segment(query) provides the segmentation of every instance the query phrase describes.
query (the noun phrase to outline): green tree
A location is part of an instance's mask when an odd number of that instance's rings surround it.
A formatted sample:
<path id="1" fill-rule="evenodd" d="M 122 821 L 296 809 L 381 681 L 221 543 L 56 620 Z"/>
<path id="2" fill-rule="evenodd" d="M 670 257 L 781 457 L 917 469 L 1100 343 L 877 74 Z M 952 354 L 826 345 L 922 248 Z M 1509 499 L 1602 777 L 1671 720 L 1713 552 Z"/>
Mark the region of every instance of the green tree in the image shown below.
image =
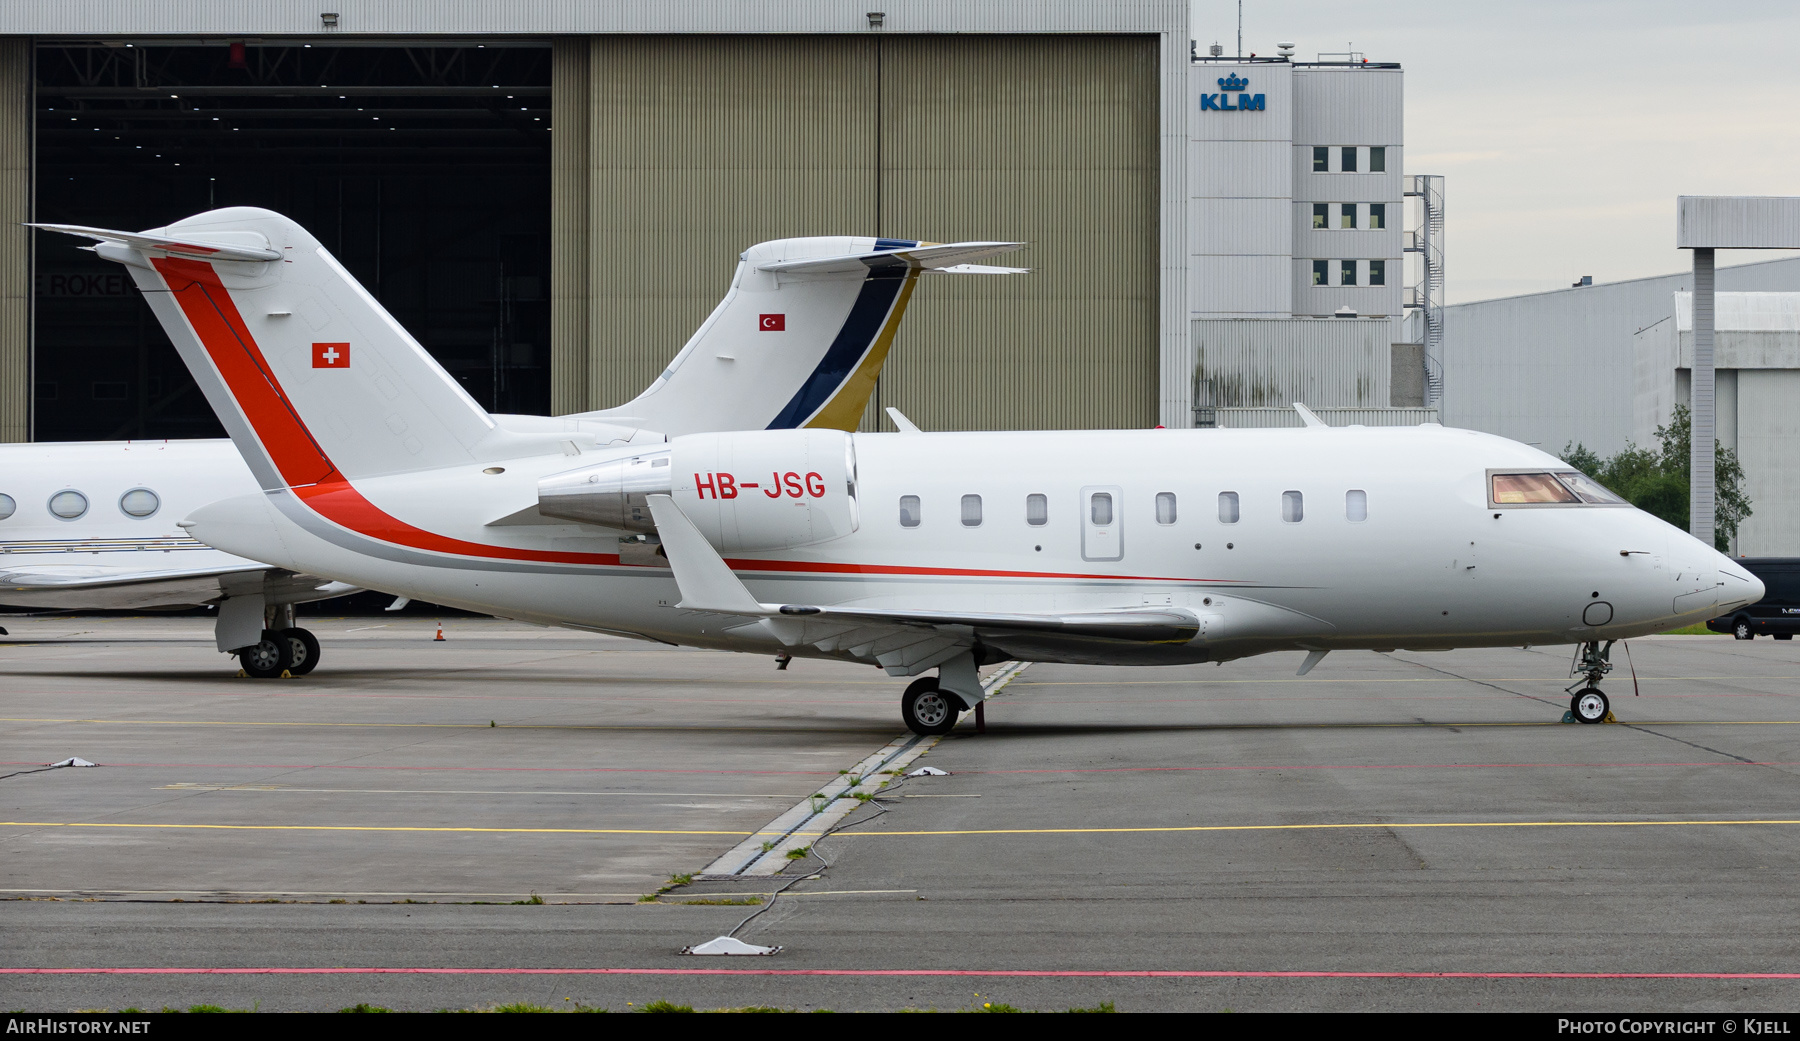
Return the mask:
<path id="1" fill-rule="evenodd" d="M 1634 505 L 1685 531 L 1689 525 L 1691 417 L 1687 405 L 1676 405 L 1669 425 L 1656 428 L 1657 449 L 1643 448 L 1630 442 L 1616 455 L 1603 459 L 1582 444 L 1566 445 L 1561 457 Z M 1751 500 L 1743 493 L 1743 472 L 1735 451 L 1715 442 L 1715 542 L 1718 549 L 1726 551 L 1743 520 L 1752 515 Z"/>

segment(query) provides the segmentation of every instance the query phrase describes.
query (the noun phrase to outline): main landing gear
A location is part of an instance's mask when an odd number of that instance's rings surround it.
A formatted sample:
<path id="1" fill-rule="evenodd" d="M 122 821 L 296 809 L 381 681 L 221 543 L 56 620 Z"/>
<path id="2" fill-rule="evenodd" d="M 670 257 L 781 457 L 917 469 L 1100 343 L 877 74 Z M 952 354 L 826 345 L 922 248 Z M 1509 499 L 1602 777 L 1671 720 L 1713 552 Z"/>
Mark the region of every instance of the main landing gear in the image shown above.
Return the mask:
<path id="1" fill-rule="evenodd" d="M 906 726 L 916 734 L 927 736 L 948 733 L 955 725 L 964 706 L 956 694 L 940 690 L 937 677 L 921 677 L 907 686 L 902 699 L 902 715 Z"/>
<path id="2" fill-rule="evenodd" d="M 1584 724 L 1595 724 L 1607 721 L 1610 717 L 1610 706 L 1607 697 L 1599 688 L 1600 681 L 1613 668 L 1609 655 L 1615 641 L 1606 641 L 1603 647 L 1599 641 L 1590 641 L 1583 644 L 1572 674 L 1584 676 L 1583 680 L 1566 689 L 1572 694 L 1569 711 L 1574 720 Z"/>
<path id="3" fill-rule="evenodd" d="M 253 678 L 278 678 L 285 672 L 291 676 L 302 676 L 311 672 L 319 661 L 321 650 L 318 640 L 309 630 L 295 626 L 276 630 L 264 630 L 258 643 L 241 649 L 236 653 L 246 675 Z"/>

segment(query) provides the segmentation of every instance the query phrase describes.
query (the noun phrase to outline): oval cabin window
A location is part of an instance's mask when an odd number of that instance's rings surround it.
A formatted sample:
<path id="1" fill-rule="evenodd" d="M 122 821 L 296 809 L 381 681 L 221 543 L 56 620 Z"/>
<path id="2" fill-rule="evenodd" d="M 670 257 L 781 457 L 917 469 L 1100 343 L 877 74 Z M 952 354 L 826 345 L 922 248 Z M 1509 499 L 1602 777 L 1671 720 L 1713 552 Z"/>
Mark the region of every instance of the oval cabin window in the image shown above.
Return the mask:
<path id="1" fill-rule="evenodd" d="M 146 518 L 156 513 L 160 507 L 160 500 L 156 493 L 146 488 L 136 488 L 124 493 L 119 502 L 119 509 L 127 515 L 136 518 Z"/>
<path id="2" fill-rule="evenodd" d="M 48 503 L 49 512 L 60 519 L 69 520 L 78 519 L 86 513 L 89 505 L 88 500 L 83 493 L 72 489 L 59 492 L 52 496 Z"/>

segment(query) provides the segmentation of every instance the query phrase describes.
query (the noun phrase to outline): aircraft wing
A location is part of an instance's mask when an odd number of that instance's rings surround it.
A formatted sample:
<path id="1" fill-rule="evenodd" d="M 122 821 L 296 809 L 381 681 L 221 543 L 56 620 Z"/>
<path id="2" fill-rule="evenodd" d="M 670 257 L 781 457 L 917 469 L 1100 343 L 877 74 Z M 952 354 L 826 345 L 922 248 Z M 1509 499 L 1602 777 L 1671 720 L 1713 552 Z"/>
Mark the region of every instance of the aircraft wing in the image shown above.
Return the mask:
<path id="1" fill-rule="evenodd" d="M 1133 644 L 1187 643 L 1202 631 L 1199 617 L 1180 608 L 1136 608 L 1080 613 L 1013 613 L 767 604 L 759 603 L 668 495 L 648 496 L 658 533 L 681 594 L 680 608 L 741 617 L 768 630 L 788 646 L 809 645 L 829 653 L 846 653 L 855 658 L 872 659 L 895 674 L 910 675 L 939 664 L 979 643 L 1002 650 L 1055 648 L 1057 653 L 1079 660 L 1083 646 Z"/>
<path id="2" fill-rule="evenodd" d="M 355 591 L 355 587 L 317 576 L 289 574 L 258 563 L 206 568 L 156 570 L 78 566 L 26 566 L 0 569 L 0 602 L 10 607 L 73 610 L 115 610 L 195 606 L 219 600 L 224 594 L 220 581 L 228 576 L 266 573 L 265 585 L 272 583 L 292 594 L 295 602 L 332 597 Z"/>

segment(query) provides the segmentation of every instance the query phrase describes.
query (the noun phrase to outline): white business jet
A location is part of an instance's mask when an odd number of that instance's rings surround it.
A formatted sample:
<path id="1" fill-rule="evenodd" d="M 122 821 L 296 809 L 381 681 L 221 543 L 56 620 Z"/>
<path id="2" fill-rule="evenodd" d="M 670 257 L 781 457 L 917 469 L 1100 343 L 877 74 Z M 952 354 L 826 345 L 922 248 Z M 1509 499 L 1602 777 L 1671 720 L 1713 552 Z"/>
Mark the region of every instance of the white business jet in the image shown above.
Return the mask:
<path id="1" fill-rule="evenodd" d="M 262 491 L 199 508 L 182 525 L 205 544 L 290 568 L 498 615 L 704 647 L 861 661 L 914 680 L 901 696 L 903 721 L 918 733 L 944 732 L 980 698 L 978 666 L 1004 660 L 1146 665 L 1221 661 L 1273 651 L 1307 651 L 1303 673 L 1331 651 L 1579 644 L 1570 711 L 1584 723 L 1604 720 L 1610 707 L 1600 688 L 1612 642 L 1711 617 L 1762 596 L 1762 583 L 1708 546 L 1623 502 L 1552 456 L 1501 437 L 1438 427 L 1328 429 L 1311 416 L 1305 429 L 935 433 L 866 434 L 806 427 L 821 405 L 803 392 L 782 407 L 794 429 L 691 432 L 656 404 L 682 392 L 688 367 L 728 364 L 689 348 L 625 422 L 594 420 L 581 436 L 482 412 L 303 228 L 270 211 L 231 208 L 142 234 L 65 228 L 100 240 L 99 255 L 126 264 L 261 483 Z M 886 334 L 920 271 L 985 256 L 996 244 L 939 248 L 848 237 L 745 254 L 732 295 L 707 322 L 741 352 L 818 321 Z"/>
<path id="2" fill-rule="evenodd" d="M 322 651 L 314 634 L 296 624 L 294 605 L 356 591 L 350 584 L 213 549 L 179 529 L 176 522 L 209 502 L 283 486 L 279 475 L 263 486 L 228 439 L 148 442 L 39 443 L 0 446 L 0 606 L 30 610 L 152 609 L 217 604 L 215 635 L 219 651 L 235 654 L 249 676 L 303 675 L 317 666 Z M 494 427 L 528 435 L 564 460 L 607 446 L 701 431 L 809 426 L 851 429 L 860 421 L 913 287 L 912 278 L 888 278 L 866 268 L 852 300 L 819 300 L 816 285 L 804 279 L 739 300 L 740 276 L 714 313 L 646 392 L 620 408 L 561 417 L 495 416 Z M 359 338 L 318 344 L 314 365 L 370 375 L 383 401 L 423 378 L 428 393 L 447 397 L 464 413 L 474 405 L 408 338 L 409 366 L 382 372 Z M 380 317 L 389 336 L 406 336 L 346 275 L 314 299 L 290 293 L 286 324 L 303 323 L 307 334 L 322 327 L 337 295 Z M 409 464 L 435 434 L 429 424 L 410 425 L 391 409 L 370 414 Z M 1015 247 L 1009 243 L 929 248 L 918 263 L 965 274 L 1013 271 L 959 263 L 970 257 Z M 795 257 L 841 253 L 847 240 L 787 240 L 761 244 L 749 251 L 758 257 Z M 217 257 L 215 246 L 189 250 L 171 242 L 161 255 L 189 259 Z M 340 416 L 373 404 L 351 400 L 334 402 Z M 740 320 L 750 304 L 760 309 L 749 329 Z M 629 552 L 655 553 L 647 538 L 627 548 Z M 883 240 L 880 248 L 918 247 L 918 243 Z"/>

